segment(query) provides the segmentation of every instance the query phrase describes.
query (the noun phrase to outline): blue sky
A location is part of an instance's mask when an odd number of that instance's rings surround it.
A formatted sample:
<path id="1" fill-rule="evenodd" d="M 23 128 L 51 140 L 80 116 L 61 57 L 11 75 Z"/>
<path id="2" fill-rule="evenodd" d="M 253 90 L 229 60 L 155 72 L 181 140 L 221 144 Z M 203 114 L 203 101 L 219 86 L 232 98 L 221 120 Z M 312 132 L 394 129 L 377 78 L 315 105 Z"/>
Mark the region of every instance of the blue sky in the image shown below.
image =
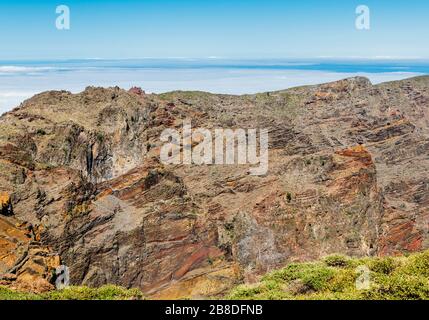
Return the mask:
<path id="1" fill-rule="evenodd" d="M 179 57 L 273 58 L 364 57 L 429 58 L 429 0 L 393 0 L 364 0 L 358 1 L 338 0 L 308 1 L 268 0 L 261 1 L 251 0 L 182 0 L 178 1 L 152 0 L 93 1 L 51 0 L 40 1 L 34 0 L 6 1 L 0 0 L 0 60 L 31 59 L 110 58 Z M 371 10 L 371 31 L 359 31 L 355 29 L 355 7 L 365 3 Z M 67 4 L 71 10 L 71 30 L 61 32 L 55 28 L 56 5 Z"/>

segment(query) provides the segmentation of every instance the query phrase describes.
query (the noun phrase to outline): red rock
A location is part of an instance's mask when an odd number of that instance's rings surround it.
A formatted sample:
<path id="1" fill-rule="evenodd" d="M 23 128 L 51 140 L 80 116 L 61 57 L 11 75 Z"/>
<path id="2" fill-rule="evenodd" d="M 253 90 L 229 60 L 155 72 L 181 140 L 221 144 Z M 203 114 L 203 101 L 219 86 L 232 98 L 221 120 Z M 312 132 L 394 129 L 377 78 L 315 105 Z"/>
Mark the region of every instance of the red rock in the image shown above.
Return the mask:
<path id="1" fill-rule="evenodd" d="M 129 92 L 135 94 L 140 95 L 138 96 L 143 96 L 145 95 L 145 91 L 143 90 L 141 89 L 143 88 L 137 87 L 131 87 L 133 88 L 129 89 Z"/>

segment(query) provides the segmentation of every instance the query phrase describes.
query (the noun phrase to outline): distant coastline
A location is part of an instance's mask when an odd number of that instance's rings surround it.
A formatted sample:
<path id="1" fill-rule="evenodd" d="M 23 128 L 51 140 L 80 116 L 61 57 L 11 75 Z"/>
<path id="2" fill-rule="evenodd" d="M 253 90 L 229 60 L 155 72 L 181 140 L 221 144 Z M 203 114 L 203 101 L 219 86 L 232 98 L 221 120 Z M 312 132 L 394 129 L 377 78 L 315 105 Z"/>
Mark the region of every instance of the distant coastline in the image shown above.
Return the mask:
<path id="1" fill-rule="evenodd" d="M 366 76 L 374 83 L 398 80 L 416 76 L 429 74 L 429 61 L 425 60 L 363 59 L 249 59 L 240 60 L 211 57 L 203 59 L 185 58 L 158 59 L 154 58 L 114 60 L 102 59 L 50 60 L 14 60 L 0 61 L 0 115 L 18 105 L 24 100 L 40 92 L 50 90 L 66 90 L 74 92 L 82 91 L 86 86 L 117 86 L 125 88 L 140 86 L 148 92 L 160 93 L 177 90 L 194 90 L 228 94 L 244 94 L 285 89 L 297 86 L 323 83 L 355 76 Z"/>

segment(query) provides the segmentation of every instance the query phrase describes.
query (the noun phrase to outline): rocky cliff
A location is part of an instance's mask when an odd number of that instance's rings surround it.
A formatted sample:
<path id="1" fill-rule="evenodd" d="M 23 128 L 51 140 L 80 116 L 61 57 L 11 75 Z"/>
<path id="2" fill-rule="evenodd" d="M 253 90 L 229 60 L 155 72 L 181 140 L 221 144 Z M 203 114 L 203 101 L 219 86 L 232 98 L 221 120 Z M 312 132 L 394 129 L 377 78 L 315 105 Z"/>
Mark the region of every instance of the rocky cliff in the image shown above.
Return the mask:
<path id="1" fill-rule="evenodd" d="M 128 91 L 117 88 L 88 88 L 81 93 L 47 92 L 37 95 L 0 118 L 0 270 L 7 285 L 15 286 L 22 275 L 29 274 L 49 282 L 52 269 L 61 263 L 69 266 L 72 283 L 93 286 L 112 284 L 139 288 L 153 298 L 203 297 L 219 295 L 239 282 L 256 282 L 259 275 L 292 261 L 308 261 L 333 253 L 343 253 L 351 256 L 384 255 L 429 249 L 429 76 L 373 86 L 366 78 L 353 78 L 332 83 L 253 95 L 236 96 L 191 92 L 174 92 L 160 95 L 148 94 L 134 88 Z M 181 130 L 183 119 L 192 119 L 192 127 L 217 128 L 267 128 L 269 132 L 269 172 L 263 176 L 249 176 L 248 165 L 165 165 L 159 161 L 161 132 L 166 128 Z M 22 253 L 27 250 L 26 261 L 34 261 L 39 269 L 21 263 Z"/>

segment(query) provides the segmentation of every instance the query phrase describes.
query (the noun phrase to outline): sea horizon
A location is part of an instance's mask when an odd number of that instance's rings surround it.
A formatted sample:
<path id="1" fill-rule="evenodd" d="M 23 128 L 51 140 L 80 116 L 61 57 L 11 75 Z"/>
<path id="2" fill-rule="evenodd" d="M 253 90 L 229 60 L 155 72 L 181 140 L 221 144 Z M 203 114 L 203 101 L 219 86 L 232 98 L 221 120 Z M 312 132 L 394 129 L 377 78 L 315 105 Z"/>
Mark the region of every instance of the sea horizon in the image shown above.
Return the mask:
<path id="1" fill-rule="evenodd" d="M 315 58 L 287 59 L 277 58 L 245 59 L 216 57 L 200 58 L 181 57 L 161 58 L 146 57 L 135 59 L 114 59 L 92 58 L 78 59 L 0 60 L 0 114 L 11 110 L 30 97 L 41 92 L 53 90 L 66 90 L 75 93 L 82 91 L 88 86 L 96 86 L 107 87 L 118 86 L 125 89 L 135 86 L 140 87 L 148 93 L 161 93 L 178 90 L 189 91 L 203 91 L 220 94 L 252 94 L 260 92 L 281 90 L 299 86 L 319 84 L 356 76 L 363 76 L 368 78 L 375 84 L 429 74 L 429 59 L 402 59 L 385 57 L 363 58 Z"/>

